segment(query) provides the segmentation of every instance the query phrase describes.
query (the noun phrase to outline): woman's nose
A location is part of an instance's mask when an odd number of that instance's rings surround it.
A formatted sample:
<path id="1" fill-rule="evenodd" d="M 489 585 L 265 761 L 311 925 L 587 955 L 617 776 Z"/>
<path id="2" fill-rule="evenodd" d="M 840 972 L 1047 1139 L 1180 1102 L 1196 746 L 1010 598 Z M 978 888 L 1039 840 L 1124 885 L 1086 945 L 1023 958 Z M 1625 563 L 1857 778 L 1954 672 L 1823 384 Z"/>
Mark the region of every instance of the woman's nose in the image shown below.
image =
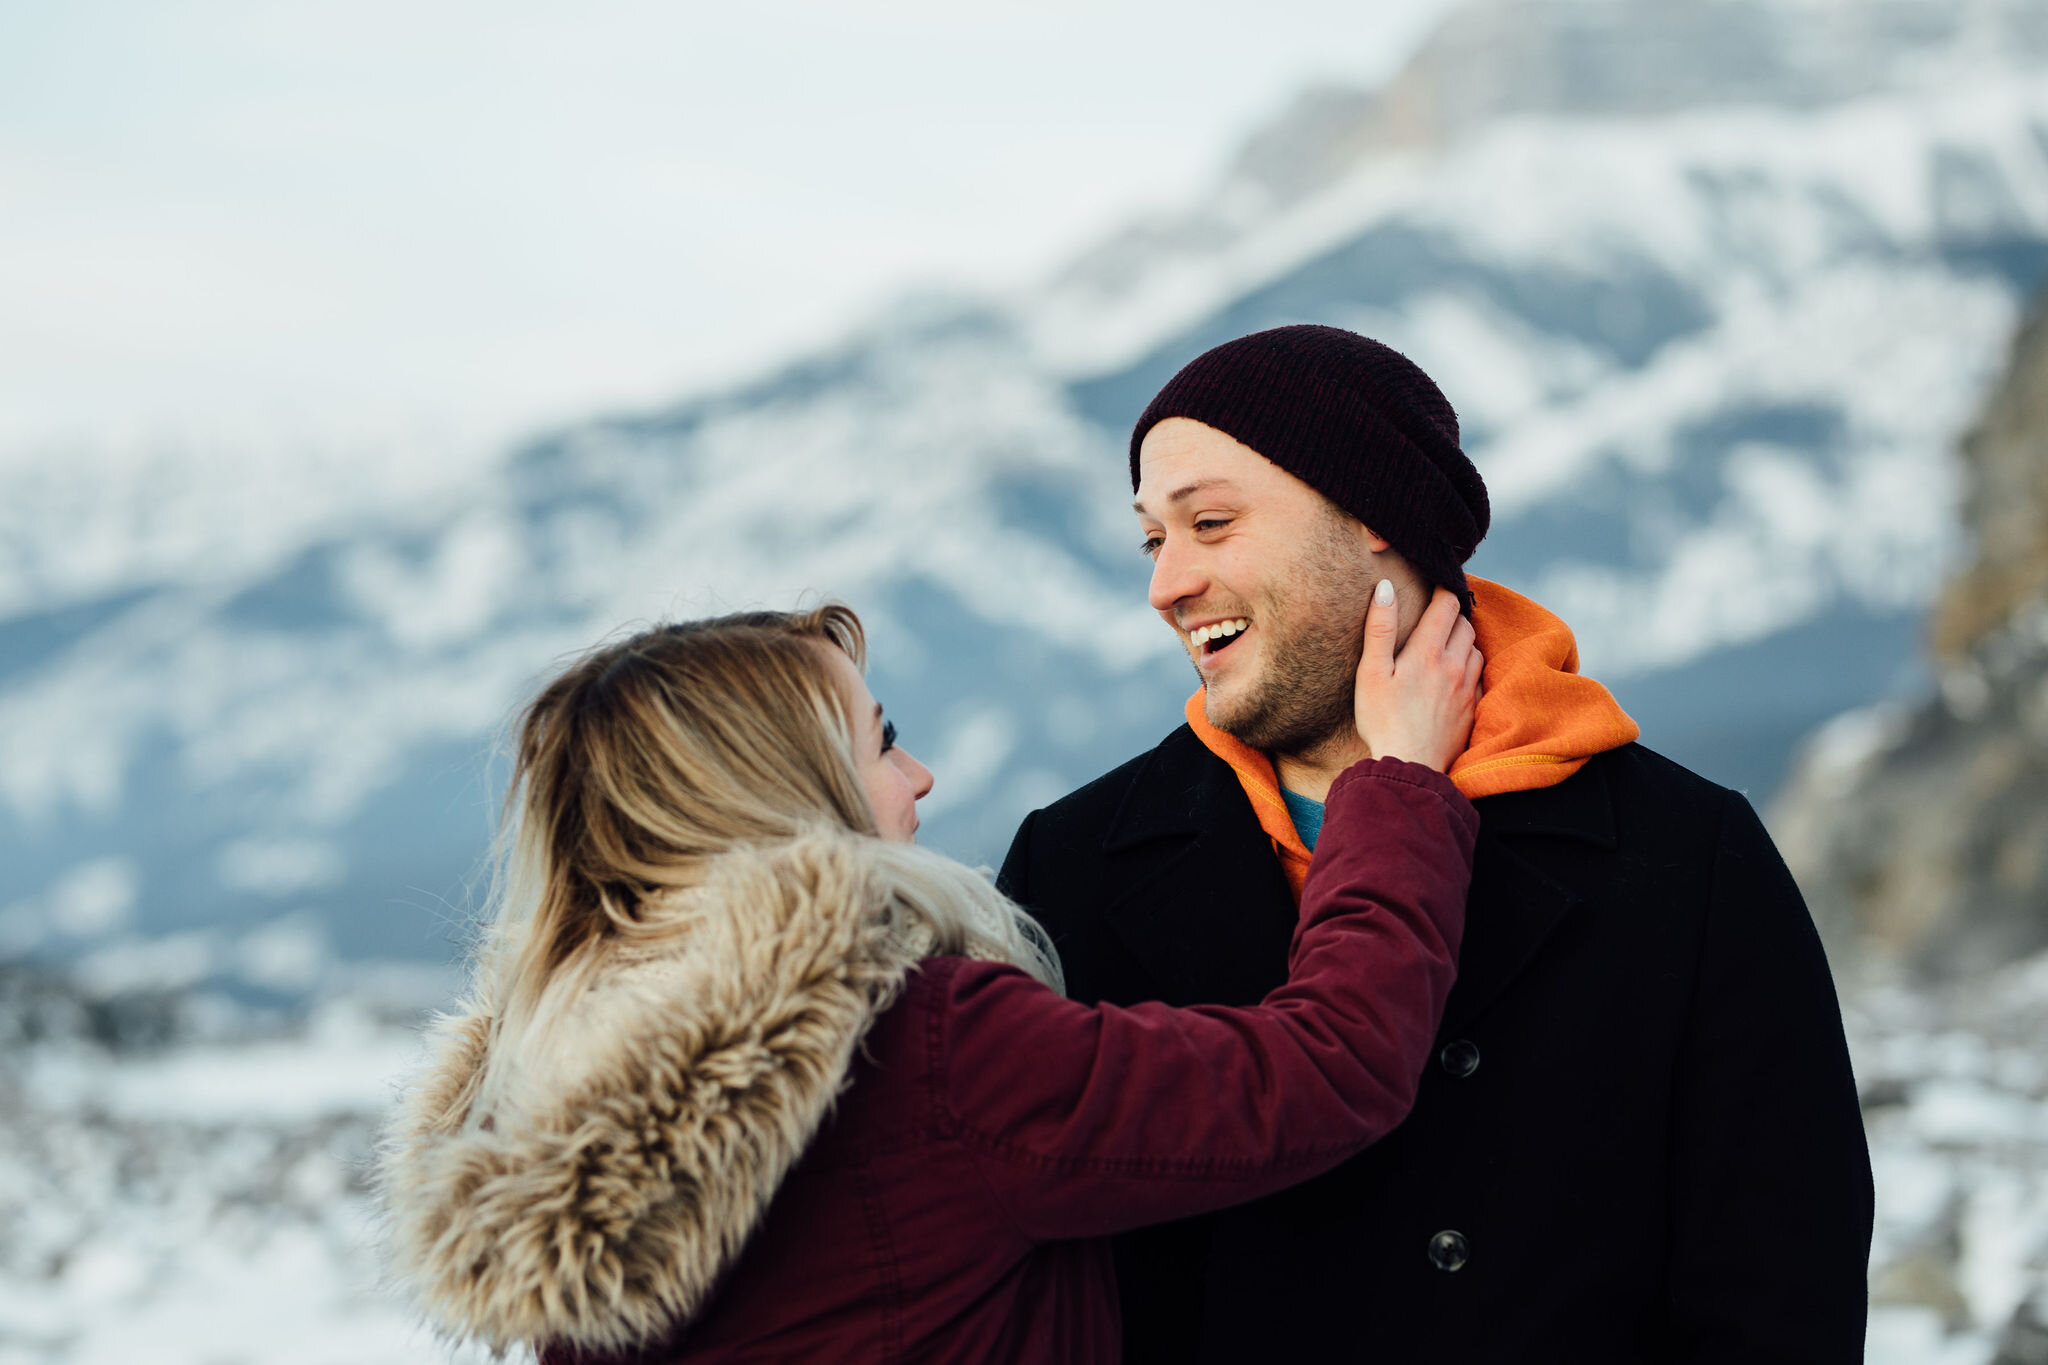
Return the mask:
<path id="1" fill-rule="evenodd" d="M 911 782 L 915 799 L 921 799 L 931 791 L 934 785 L 934 779 L 931 771 L 910 754 L 899 747 L 894 752 L 899 755 L 904 772 Z"/>

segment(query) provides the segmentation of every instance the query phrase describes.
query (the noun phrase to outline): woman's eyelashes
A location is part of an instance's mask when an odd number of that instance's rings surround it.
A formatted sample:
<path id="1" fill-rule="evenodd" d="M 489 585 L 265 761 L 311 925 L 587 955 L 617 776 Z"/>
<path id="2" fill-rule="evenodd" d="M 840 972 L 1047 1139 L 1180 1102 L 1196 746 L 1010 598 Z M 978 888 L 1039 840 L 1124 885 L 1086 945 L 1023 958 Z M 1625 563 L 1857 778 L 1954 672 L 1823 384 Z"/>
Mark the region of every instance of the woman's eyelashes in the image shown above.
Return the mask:
<path id="1" fill-rule="evenodd" d="M 897 736 L 897 729 L 893 720 L 885 720 L 882 727 L 882 735 L 881 752 L 886 753 L 895 747 Z"/>

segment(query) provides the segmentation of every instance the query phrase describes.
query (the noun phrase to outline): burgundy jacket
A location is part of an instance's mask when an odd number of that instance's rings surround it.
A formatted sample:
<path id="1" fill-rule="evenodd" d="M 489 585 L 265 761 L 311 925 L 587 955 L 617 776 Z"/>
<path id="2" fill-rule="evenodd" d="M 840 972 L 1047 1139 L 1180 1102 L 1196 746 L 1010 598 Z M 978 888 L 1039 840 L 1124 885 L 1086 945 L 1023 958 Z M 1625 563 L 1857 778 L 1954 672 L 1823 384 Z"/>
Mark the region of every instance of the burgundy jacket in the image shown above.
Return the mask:
<path id="1" fill-rule="evenodd" d="M 542 1351 L 543 1365 L 586 1365 L 598 1361 L 1111 1362 L 1120 1358 L 1120 1319 L 1108 1235 L 1253 1199 L 1330 1169 L 1399 1125 L 1410 1109 L 1454 975 L 1477 828 L 1476 811 L 1440 773 L 1396 759 L 1356 764 L 1334 783 L 1291 954 L 1291 979 L 1251 1008 L 1082 1005 L 1061 997 L 1012 967 L 954 957 L 929 958 L 873 1026 L 845 1094 L 705 1310 L 663 1342 L 631 1357 L 600 1358 L 560 1348 Z"/>

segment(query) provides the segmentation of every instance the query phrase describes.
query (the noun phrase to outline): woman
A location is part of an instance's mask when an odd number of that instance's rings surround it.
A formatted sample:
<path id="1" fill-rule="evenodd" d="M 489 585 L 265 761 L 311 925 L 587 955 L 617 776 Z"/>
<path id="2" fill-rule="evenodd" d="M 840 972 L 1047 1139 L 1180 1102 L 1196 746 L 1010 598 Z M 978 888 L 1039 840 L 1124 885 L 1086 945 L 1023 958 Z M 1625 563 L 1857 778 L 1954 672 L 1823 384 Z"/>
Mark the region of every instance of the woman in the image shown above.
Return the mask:
<path id="1" fill-rule="evenodd" d="M 1109 1234 L 1250 1199 L 1330 1169 L 1406 1116 L 1453 975 L 1477 816 L 1441 773 L 1468 734 L 1480 665 L 1454 598 L 1442 592 L 1396 660 L 1391 592 L 1372 605 L 1359 681 L 1360 732 L 1378 758 L 1354 765 L 1333 786 L 1286 985 L 1255 1009 L 1088 1008 L 1061 997 L 1056 959 L 1030 920 L 973 871 L 910 844 L 930 775 L 898 746 L 861 678 L 863 633 L 849 609 L 750 614 L 657 629 L 588 655 L 541 693 L 520 724 L 498 916 L 479 959 L 471 999 L 439 1026 L 428 1071 L 405 1101 L 383 1167 L 399 1268 L 441 1327 L 499 1348 L 535 1342 L 545 1362 L 799 1360 L 1113 1361 L 1120 1347 Z"/>

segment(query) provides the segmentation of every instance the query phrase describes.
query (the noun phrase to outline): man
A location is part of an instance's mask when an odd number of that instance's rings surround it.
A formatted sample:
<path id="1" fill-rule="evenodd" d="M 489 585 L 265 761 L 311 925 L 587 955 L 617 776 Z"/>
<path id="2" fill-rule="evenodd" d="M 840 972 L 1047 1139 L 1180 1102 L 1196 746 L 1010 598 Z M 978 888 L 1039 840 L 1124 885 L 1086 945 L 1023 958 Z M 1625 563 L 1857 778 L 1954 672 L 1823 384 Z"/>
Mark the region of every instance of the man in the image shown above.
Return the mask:
<path id="1" fill-rule="evenodd" d="M 1083 1001 L 1250 1004 L 1284 979 L 1296 905 L 1331 778 L 1364 753 L 1346 721 L 1368 592 L 1381 576 L 1397 583 L 1405 632 L 1438 585 L 1456 592 L 1470 611 L 1486 671 L 1470 748 L 1451 772 L 1483 817 L 1459 978 L 1416 1109 L 1393 1136 L 1329 1175 L 1241 1209 L 1131 1235 L 1118 1246 L 1128 1361 L 1860 1361 L 1873 1194 L 1867 1154 L 1831 976 L 1800 896 L 1747 802 L 1634 743 L 1638 730 L 1600 685 L 1580 675 L 1569 628 L 1536 604 L 1462 571 L 1489 521 L 1484 483 L 1459 448 L 1455 413 L 1433 383 L 1403 356 L 1353 333 L 1304 325 L 1246 336 L 1203 354 L 1170 381 L 1138 421 L 1130 449 L 1136 513 L 1154 564 L 1149 600 L 1186 647 L 1203 684 L 1161 745 L 1024 820 L 1002 872 L 1007 889 L 1039 914 L 1060 948 L 1071 993 Z"/>

